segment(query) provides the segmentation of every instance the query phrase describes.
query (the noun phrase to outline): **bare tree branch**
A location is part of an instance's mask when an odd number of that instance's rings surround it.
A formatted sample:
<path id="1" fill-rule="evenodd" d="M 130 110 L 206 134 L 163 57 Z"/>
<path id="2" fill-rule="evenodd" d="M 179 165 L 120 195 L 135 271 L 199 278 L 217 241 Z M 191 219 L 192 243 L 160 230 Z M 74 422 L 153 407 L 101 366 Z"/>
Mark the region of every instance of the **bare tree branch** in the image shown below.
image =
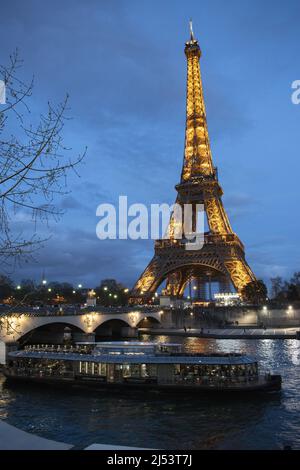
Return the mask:
<path id="1" fill-rule="evenodd" d="M 69 149 L 64 145 L 62 134 L 67 116 L 68 94 L 61 103 L 55 106 L 48 102 L 46 113 L 40 115 L 37 123 L 28 122 L 28 118 L 31 114 L 28 99 L 32 96 L 33 84 L 33 79 L 27 84 L 17 76 L 22 63 L 17 50 L 11 56 L 7 67 L 0 65 L 0 78 L 5 82 L 7 93 L 7 103 L 4 108 L 0 108 L 0 261 L 8 263 L 10 258 L 27 256 L 30 252 L 40 245 L 41 241 L 36 237 L 31 238 L 14 235 L 13 220 L 18 210 L 31 215 L 31 220 L 35 223 L 39 220 L 47 223 L 50 217 L 56 220 L 62 215 L 62 211 L 56 207 L 55 200 L 57 196 L 67 194 L 66 177 L 71 169 L 76 173 L 76 168 L 86 154 L 86 150 L 75 158 L 70 159 L 66 158 L 66 153 Z"/>

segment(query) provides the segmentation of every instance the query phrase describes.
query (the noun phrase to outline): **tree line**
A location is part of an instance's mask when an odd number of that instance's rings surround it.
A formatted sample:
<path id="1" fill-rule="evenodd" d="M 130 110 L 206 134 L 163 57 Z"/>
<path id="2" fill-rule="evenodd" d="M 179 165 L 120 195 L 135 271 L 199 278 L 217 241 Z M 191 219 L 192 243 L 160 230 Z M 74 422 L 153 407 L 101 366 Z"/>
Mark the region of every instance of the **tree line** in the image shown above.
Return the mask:
<path id="1" fill-rule="evenodd" d="M 300 301 L 300 272 L 295 272 L 289 280 L 284 280 L 281 276 L 271 278 L 271 295 L 273 299 L 277 301 L 282 302 L 288 301 L 289 302 L 296 301 Z"/>
<path id="2" fill-rule="evenodd" d="M 118 282 L 114 279 L 106 279 L 101 281 L 98 286 L 91 288 L 86 288 L 80 284 L 75 286 L 70 283 L 54 281 L 48 283 L 45 280 L 37 283 L 30 279 L 25 279 L 16 285 L 7 275 L 0 275 L 0 304 L 13 305 L 23 304 L 28 305 L 47 305 L 70 304 L 84 304 L 89 296 L 92 298 L 94 297 L 97 303 L 106 306 L 118 306 L 127 304 L 129 291 L 123 284 Z"/>

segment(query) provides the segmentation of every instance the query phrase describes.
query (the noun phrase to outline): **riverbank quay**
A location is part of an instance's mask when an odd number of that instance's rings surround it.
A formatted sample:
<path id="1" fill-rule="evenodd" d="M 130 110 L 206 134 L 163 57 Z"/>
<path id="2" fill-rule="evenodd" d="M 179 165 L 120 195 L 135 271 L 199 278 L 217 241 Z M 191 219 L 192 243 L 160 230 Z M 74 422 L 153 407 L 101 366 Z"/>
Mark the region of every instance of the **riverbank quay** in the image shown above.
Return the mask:
<path id="1" fill-rule="evenodd" d="M 123 451 L 130 450 L 148 450 L 150 449 L 136 447 L 124 446 L 109 444 L 103 444 L 95 443 L 88 446 L 83 449 L 78 449 L 78 447 L 72 445 L 47 439 L 37 436 L 34 434 L 23 431 L 9 424 L 2 420 L 0 420 L 0 451 L 7 450 L 49 450 L 53 451 L 70 450 L 86 450 L 90 451 L 117 450 Z"/>
<path id="2" fill-rule="evenodd" d="M 300 332 L 299 328 L 269 328 L 265 329 L 257 328 L 202 328 L 198 329 L 194 328 L 180 329 L 168 328 L 170 329 L 162 328 L 139 328 L 139 334 L 146 334 L 160 336 L 171 336 L 194 337 L 206 338 L 223 339 L 296 339 L 300 339 Z"/>
<path id="3" fill-rule="evenodd" d="M 74 446 L 72 445 L 43 438 L 27 432 L 21 430 L 9 424 L 2 420 L 0 420 L 0 450 L 65 450 L 69 450 Z"/>

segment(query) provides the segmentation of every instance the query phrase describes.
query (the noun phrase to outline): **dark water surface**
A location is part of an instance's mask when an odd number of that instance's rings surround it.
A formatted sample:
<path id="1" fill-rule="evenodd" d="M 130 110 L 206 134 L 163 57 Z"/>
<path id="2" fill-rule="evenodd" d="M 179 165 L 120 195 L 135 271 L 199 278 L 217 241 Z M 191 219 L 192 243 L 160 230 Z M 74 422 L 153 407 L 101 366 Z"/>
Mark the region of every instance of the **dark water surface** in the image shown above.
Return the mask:
<path id="1" fill-rule="evenodd" d="M 190 396 L 182 394 L 175 395 L 157 392 L 148 393 L 131 391 L 113 392 L 105 390 L 98 392 L 60 390 L 23 385 L 6 385 L 4 377 L 0 376 L 0 418 L 24 430 L 48 438 L 73 444 L 83 447 L 96 442 L 101 443 L 163 449 L 206 449 L 210 448 L 243 449 L 279 449 L 286 445 L 290 445 L 295 449 L 300 449 L 300 404 L 299 400 L 300 386 L 300 342 L 296 340 L 222 340 L 191 338 L 155 337 L 154 341 L 181 342 L 187 352 L 238 351 L 257 356 L 264 370 L 279 373 L 283 376 L 283 389 L 281 394 L 261 395 L 241 397 Z M 150 337 L 143 336 L 144 341 Z"/>

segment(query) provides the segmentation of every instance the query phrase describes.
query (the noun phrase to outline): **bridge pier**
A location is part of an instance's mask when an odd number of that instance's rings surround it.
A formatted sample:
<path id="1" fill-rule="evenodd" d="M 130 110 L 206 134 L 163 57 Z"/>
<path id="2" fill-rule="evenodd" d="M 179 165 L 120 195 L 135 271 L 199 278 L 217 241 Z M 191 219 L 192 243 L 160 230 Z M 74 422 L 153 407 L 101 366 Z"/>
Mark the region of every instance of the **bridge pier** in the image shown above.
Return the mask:
<path id="1" fill-rule="evenodd" d="M 128 338 L 136 338 L 138 335 L 138 329 L 134 327 L 127 326 L 123 326 L 117 329 L 111 326 L 104 326 L 106 327 L 101 327 L 97 329 L 96 336 L 101 338 L 102 337 L 109 337 Z"/>
<path id="2" fill-rule="evenodd" d="M 137 338 L 138 334 L 138 330 L 137 328 L 129 327 L 122 327 L 121 330 L 121 337 L 126 338 Z"/>
<path id="3" fill-rule="evenodd" d="M 14 341 L 8 342 L 0 341 L 0 363 L 1 365 L 5 365 L 7 362 L 7 358 L 9 353 L 18 349 L 18 343 Z"/>
<path id="4" fill-rule="evenodd" d="M 90 333 L 77 333 L 76 331 L 75 335 L 73 332 L 72 341 L 75 342 L 94 342 L 95 340 L 95 334 L 94 332 Z"/>

